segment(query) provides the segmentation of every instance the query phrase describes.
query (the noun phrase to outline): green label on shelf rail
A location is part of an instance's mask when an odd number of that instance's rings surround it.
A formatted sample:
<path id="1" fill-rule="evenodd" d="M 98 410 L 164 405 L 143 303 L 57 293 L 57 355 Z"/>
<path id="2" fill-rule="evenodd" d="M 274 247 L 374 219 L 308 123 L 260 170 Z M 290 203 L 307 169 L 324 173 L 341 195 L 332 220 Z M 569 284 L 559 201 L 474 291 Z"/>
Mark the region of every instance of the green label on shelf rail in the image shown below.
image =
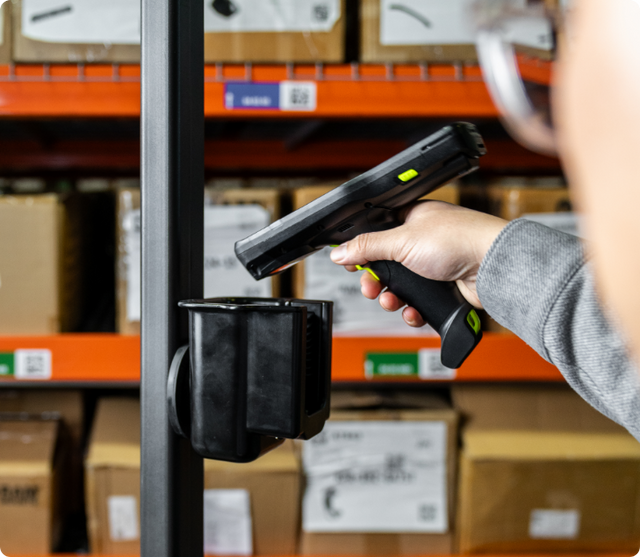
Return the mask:
<path id="1" fill-rule="evenodd" d="M 0 353 L 0 376 L 14 376 L 14 353 Z"/>
<path id="2" fill-rule="evenodd" d="M 416 352 L 408 353 L 367 353 L 365 357 L 365 377 L 371 379 L 382 377 L 413 377 L 425 380 L 452 380 L 456 378 L 457 370 L 444 367 L 440 360 L 440 348 L 423 348 Z"/>
<path id="3" fill-rule="evenodd" d="M 365 377 L 386 376 L 418 376 L 419 370 L 419 362 L 417 353 L 367 353 L 365 361 Z"/>

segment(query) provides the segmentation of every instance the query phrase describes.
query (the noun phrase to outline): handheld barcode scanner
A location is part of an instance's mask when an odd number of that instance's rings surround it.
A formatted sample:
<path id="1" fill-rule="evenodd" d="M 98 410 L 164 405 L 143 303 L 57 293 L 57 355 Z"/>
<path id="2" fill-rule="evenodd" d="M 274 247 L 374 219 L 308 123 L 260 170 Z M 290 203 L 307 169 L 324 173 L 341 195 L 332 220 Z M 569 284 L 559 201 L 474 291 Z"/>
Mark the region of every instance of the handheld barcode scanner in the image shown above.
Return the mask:
<path id="1" fill-rule="evenodd" d="M 345 183 L 321 197 L 235 244 L 235 251 L 238 258 L 256 280 L 280 273 L 288 267 L 327 246 L 341 244 L 363 233 L 386 230 L 401 225 L 400 209 L 429 193 L 453 179 L 475 171 L 478 167 L 478 159 L 487 152 L 483 141 L 474 125 L 467 123 L 457 123 L 444 128 L 365 173 Z M 410 271 L 399 263 L 391 261 L 374 261 L 365 266 L 372 275 L 407 304 L 417 309 L 424 320 L 441 335 L 441 362 L 448 368 L 458 368 L 481 340 L 480 321 L 474 309 L 464 298 L 454 283 L 428 280 Z"/>

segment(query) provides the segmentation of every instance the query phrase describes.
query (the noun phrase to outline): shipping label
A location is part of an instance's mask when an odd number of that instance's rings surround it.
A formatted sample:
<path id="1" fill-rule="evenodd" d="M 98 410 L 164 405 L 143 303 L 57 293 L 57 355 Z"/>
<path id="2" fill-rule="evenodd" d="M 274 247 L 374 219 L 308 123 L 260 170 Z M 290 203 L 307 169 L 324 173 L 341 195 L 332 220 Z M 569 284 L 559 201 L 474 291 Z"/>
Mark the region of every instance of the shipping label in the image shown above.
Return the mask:
<path id="1" fill-rule="evenodd" d="M 22 0 L 22 34 L 30 39 L 55 43 L 92 44 L 140 44 L 140 0 L 110 0 L 106 2 L 99 0 L 69 0 L 65 3 L 58 0 Z"/>
<path id="2" fill-rule="evenodd" d="M 446 452 L 447 426 L 445 422 L 397 422 L 368 421 L 364 422 L 327 422 L 323 431 L 303 446 L 303 462 L 307 483 L 303 501 L 303 529 L 308 532 L 408 532 L 443 533 L 448 531 Z"/>
<path id="3" fill-rule="evenodd" d="M 127 495 L 120 495 L 118 496 L 109 496 L 107 499 L 109 530 L 109 534 L 112 541 L 133 541 L 139 539 L 138 512 L 136 497 Z"/>
<path id="4" fill-rule="evenodd" d="M 577 539 L 580 529 L 580 512 L 575 509 L 564 510 L 548 509 L 533 509 L 530 514 L 529 531 L 529 537 L 536 539 Z"/>
<path id="5" fill-rule="evenodd" d="M 141 311 L 141 213 L 140 209 L 131 209 L 124 214 L 122 222 L 122 227 L 124 235 L 124 252 L 123 257 L 126 281 L 127 285 L 126 292 L 126 310 L 127 320 L 133 322 L 140 321 Z"/>
<path id="6" fill-rule="evenodd" d="M 244 489 L 205 489 L 204 494 L 204 553 L 210 555 L 252 555 L 253 551 L 252 540 L 252 520 L 250 506 L 250 493 Z"/>

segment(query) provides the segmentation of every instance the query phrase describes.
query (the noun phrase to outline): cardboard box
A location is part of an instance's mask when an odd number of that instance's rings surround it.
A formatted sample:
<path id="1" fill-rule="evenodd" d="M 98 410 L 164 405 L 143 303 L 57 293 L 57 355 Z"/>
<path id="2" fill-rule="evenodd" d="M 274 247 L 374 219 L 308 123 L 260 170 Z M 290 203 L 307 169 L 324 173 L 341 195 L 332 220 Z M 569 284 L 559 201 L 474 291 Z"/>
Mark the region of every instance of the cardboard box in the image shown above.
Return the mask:
<path id="1" fill-rule="evenodd" d="M 495 182 L 488 186 L 489 212 L 507 220 L 513 220 L 527 214 L 534 213 L 566 213 L 572 211 L 572 205 L 569 191 L 565 186 L 557 184 L 558 180 L 553 179 L 549 181 L 533 180 L 525 178 L 512 177 Z"/>
<path id="2" fill-rule="evenodd" d="M 361 42 L 361 61 L 369 63 L 394 63 L 416 62 L 443 63 L 476 61 L 475 35 L 469 20 L 467 2 L 463 0 L 448 0 L 441 3 L 413 1 L 401 5 L 391 0 L 360 0 Z"/>
<path id="3" fill-rule="evenodd" d="M 465 430 L 517 430 L 610 433 L 625 433 L 626 430 L 596 410 L 566 384 L 550 385 L 507 385 L 503 384 L 489 385 L 460 385 L 452 385 L 451 391 L 454 407 L 461 415 Z"/>
<path id="4" fill-rule="evenodd" d="M 59 465 L 56 452 L 56 447 L 58 424 L 54 421 L 0 421 L 0 538 L 2 542 L 2 551 L 8 554 L 49 554 L 56 548 L 60 534 L 60 515 L 58 507 L 60 501 L 59 484 Z"/>
<path id="5" fill-rule="evenodd" d="M 300 466 L 290 442 L 252 463 L 239 464 L 205 460 L 205 490 L 204 494 L 205 524 L 205 550 L 227 548 L 220 554 L 233 553 L 249 545 L 249 555 L 291 555 L 296 553 L 299 526 Z M 92 553 L 134 555 L 139 553 L 140 447 L 140 406 L 136 399 L 106 398 L 100 401 L 91 437 L 86 463 L 87 524 Z"/>
<path id="6" fill-rule="evenodd" d="M 280 193 L 274 189 L 227 189 L 205 188 L 204 297 L 232 296 L 277 297 L 280 291 L 280 279 L 268 278 L 256 282 L 237 259 L 233 250 L 235 242 L 262 228 L 280 217 Z M 119 332 L 125 334 L 139 334 L 140 328 L 140 189 L 123 188 L 118 191 L 117 208 L 117 281 L 117 327 Z"/>
<path id="7" fill-rule="evenodd" d="M 52 3 L 50 9 L 43 8 L 43 3 L 30 0 L 13 0 L 13 60 L 19 62 L 114 63 L 140 63 L 140 4 L 134 0 L 118 0 L 102 3 L 85 1 L 66 6 Z"/>
<path id="8" fill-rule="evenodd" d="M 453 553 L 454 495 L 457 452 L 457 415 L 452 409 L 416 410 L 387 410 L 332 411 L 332 417 L 321 434 L 303 446 L 306 487 L 303 503 L 303 526 L 301 553 L 307 555 L 444 555 Z"/>
<path id="9" fill-rule="evenodd" d="M 252 547 L 252 555 L 293 555 L 297 553 L 300 518 L 301 476 L 299 461 L 292 442 L 288 442 L 252 463 L 240 464 L 209 460 L 205 460 L 205 554 L 217 554 L 236 553 L 243 547 Z M 244 536 L 239 536 L 232 540 L 219 534 L 226 524 L 224 515 L 215 509 L 218 497 L 227 495 L 226 490 L 234 490 L 233 495 L 245 497 L 248 504 L 240 514 L 241 518 L 235 515 L 236 527 L 241 520 L 250 525 Z"/>
<path id="10" fill-rule="evenodd" d="M 67 390 L 49 389 L 41 390 L 29 389 L 15 390 L 3 389 L 0 393 L 0 420 L 3 416 L 20 414 L 22 420 L 30 416 L 34 418 L 60 419 L 59 443 L 65 457 L 64 468 L 61 472 L 61 481 L 66 493 L 60 509 L 64 512 L 80 512 L 83 508 L 83 449 L 82 445 L 84 421 L 84 403 L 82 390 Z"/>
<path id="11" fill-rule="evenodd" d="M 326 0 L 321 3 L 305 0 L 280 5 L 262 0 L 232 0 L 234 1 L 205 2 L 205 62 L 343 62 L 345 57 L 345 23 L 344 0 Z"/>
<path id="12" fill-rule="evenodd" d="M 29 196 L 0 196 L 0 274 L 2 278 L 2 288 L 0 292 L 0 334 L 46 334 L 76 330 L 82 318 L 83 289 L 87 283 L 83 280 L 82 256 L 85 242 L 84 227 L 83 198 L 77 195 L 62 197 L 52 194 Z"/>
<path id="13" fill-rule="evenodd" d="M 368 300 L 362 296 L 360 288 L 360 273 L 349 273 L 331 261 L 329 255 L 332 248 L 326 248 L 292 267 L 293 279 L 293 295 L 297 298 L 334 300 L 334 333 L 356 335 L 435 335 L 434 331 L 428 326 L 418 329 L 408 327 L 402 319 L 400 312 L 390 313 L 383 310 L 376 301 Z M 324 185 L 310 186 L 295 189 L 293 197 L 293 210 L 298 209 L 330 191 L 339 184 L 333 183 Z M 444 201 L 456 204 L 459 200 L 459 192 L 457 184 L 450 184 L 435 191 L 424 198 Z"/>
<path id="14" fill-rule="evenodd" d="M 470 421 L 463 433 L 458 506 L 458 548 L 461 553 L 594 552 L 634 552 L 640 538 L 640 522 L 636 510 L 640 501 L 640 444 L 618 426 L 601 416 L 574 393 L 561 389 L 519 387 L 455 386 L 454 401 Z"/>
<path id="15" fill-rule="evenodd" d="M 11 61 L 12 46 L 11 25 L 11 2 L 6 2 L 0 6 L 0 64 L 9 64 Z"/>
<path id="16" fill-rule="evenodd" d="M 135 555 L 140 553 L 139 505 L 140 495 L 140 407 L 138 399 L 128 398 L 103 398 L 99 403 L 92 431 L 85 464 L 85 488 L 87 523 L 87 528 L 91 552 L 95 554 L 120 554 Z"/>

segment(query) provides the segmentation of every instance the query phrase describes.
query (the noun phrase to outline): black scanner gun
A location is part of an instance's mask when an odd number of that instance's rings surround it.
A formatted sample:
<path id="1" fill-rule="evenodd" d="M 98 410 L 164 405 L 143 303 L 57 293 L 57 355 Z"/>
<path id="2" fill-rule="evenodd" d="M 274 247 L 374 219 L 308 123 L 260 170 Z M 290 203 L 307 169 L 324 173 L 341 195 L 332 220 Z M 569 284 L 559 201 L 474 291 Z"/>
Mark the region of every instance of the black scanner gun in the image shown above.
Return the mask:
<path id="1" fill-rule="evenodd" d="M 276 274 L 324 247 L 341 244 L 363 233 L 386 230 L 401 225 L 401 209 L 453 179 L 474 171 L 479 167 L 478 159 L 487 153 L 483 141 L 474 125 L 467 123 L 457 123 L 445 127 L 374 168 L 347 182 L 299 209 L 235 244 L 235 251 L 238 258 L 256 280 Z M 365 266 L 370 273 L 403 301 L 416 309 L 427 323 L 441 335 L 441 362 L 445 367 L 458 368 L 481 340 L 480 321 L 474 309 L 463 297 L 455 283 L 429 280 L 412 272 L 399 263 L 391 261 L 374 261 Z"/>

